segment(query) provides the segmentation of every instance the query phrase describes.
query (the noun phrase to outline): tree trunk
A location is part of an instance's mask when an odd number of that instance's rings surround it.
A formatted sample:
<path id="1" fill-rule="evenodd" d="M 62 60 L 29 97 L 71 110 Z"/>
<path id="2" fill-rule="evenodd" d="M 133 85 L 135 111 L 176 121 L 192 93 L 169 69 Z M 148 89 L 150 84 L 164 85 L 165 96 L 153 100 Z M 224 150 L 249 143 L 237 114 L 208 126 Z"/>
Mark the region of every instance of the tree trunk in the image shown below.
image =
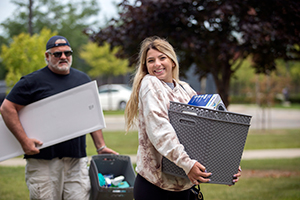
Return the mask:
<path id="1" fill-rule="evenodd" d="M 33 0 L 29 0 L 29 4 L 28 7 L 29 11 L 28 24 L 28 31 L 31 36 L 33 35 L 32 24 L 32 16 L 33 18 L 32 12 Z"/>
<path id="2" fill-rule="evenodd" d="M 219 74 L 218 75 L 217 70 L 214 72 L 212 72 L 217 89 L 217 92 L 220 96 L 226 108 L 229 106 L 229 97 L 230 81 L 232 73 L 230 67 L 231 67 L 230 65 L 225 63 L 221 68 L 223 69 L 219 70 L 221 74 Z"/>

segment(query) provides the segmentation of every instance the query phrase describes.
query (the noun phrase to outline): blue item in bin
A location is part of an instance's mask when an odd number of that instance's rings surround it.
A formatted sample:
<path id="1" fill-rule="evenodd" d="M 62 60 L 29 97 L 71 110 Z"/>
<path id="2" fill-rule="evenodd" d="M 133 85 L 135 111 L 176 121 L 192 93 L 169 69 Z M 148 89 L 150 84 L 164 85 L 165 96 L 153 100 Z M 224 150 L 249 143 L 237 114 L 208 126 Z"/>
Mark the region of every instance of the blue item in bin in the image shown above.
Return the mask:
<path id="1" fill-rule="evenodd" d="M 121 181 L 123 182 L 119 183 L 117 187 L 122 188 L 126 188 L 130 187 L 127 181 Z"/>
<path id="2" fill-rule="evenodd" d="M 114 177 L 114 175 L 112 174 L 105 174 L 103 175 L 105 179 L 106 178 L 113 179 Z"/>
<path id="3" fill-rule="evenodd" d="M 227 111 L 225 106 L 219 94 L 203 94 L 201 95 L 194 95 L 188 103 L 190 105 L 204 107 L 215 110 Z"/>
<path id="4" fill-rule="evenodd" d="M 105 185 L 106 184 L 105 179 L 101 173 L 98 173 L 98 175 L 99 183 L 101 187 Z"/>

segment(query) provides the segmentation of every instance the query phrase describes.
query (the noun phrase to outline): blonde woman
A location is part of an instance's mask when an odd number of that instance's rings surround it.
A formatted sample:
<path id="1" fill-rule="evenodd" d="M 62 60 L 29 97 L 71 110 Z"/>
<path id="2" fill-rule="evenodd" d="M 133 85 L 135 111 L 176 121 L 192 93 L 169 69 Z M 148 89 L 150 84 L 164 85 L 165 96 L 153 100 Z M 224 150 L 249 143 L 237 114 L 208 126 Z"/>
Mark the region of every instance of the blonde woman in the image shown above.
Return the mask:
<path id="1" fill-rule="evenodd" d="M 137 165 L 136 170 L 138 174 L 135 182 L 134 191 L 134 196 L 135 200 L 164 200 L 173 199 L 184 200 L 190 199 L 190 189 L 193 185 L 197 185 L 201 182 L 210 182 L 208 177 L 212 174 L 205 171 L 205 167 L 195 160 L 193 160 L 189 157 L 180 143 L 172 126 L 169 121 L 168 112 L 170 101 L 187 103 L 196 93 L 188 84 L 179 80 L 179 67 L 176 54 L 170 43 L 165 40 L 158 37 L 149 37 L 142 42 L 139 54 L 139 60 L 133 82 L 133 90 L 129 101 L 127 104 L 125 112 L 127 131 L 133 126 L 136 120 L 138 120 L 138 127 L 139 143 L 137 155 Z M 187 174 L 189 179 L 181 178 L 163 173 L 161 169 L 161 162 L 163 155 L 167 158 L 183 169 Z M 234 182 L 238 181 L 237 177 Z M 239 177 L 239 174 L 234 175 Z"/>

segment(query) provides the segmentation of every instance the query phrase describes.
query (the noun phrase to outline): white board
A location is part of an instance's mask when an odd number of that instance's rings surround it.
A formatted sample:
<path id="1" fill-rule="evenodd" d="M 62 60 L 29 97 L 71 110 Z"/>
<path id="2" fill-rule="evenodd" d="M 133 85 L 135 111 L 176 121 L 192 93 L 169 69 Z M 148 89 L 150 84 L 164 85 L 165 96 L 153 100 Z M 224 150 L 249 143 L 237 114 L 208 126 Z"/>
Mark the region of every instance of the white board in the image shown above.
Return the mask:
<path id="1" fill-rule="evenodd" d="M 90 82 L 71 89 L 57 94 L 25 106 L 19 113 L 19 118 L 24 129 L 29 138 L 35 138 L 43 142 L 43 145 L 38 149 L 41 149 L 92 132 L 106 127 L 102 109 L 100 103 L 96 81 Z M 20 144 L 11 132 L 9 131 L 0 114 L 0 161 L 15 157 L 24 154 Z"/>

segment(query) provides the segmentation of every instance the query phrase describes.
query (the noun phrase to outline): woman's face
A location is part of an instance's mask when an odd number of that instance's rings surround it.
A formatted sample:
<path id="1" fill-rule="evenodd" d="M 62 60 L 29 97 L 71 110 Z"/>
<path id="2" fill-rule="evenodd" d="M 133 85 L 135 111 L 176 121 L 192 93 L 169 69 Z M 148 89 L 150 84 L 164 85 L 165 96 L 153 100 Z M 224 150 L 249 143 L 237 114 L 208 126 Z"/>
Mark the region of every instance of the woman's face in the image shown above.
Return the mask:
<path id="1" fill-rule="evenodd" d="M 172 77 L 172 68 L 173 68 L 175 64 L 173 62 L 168 56 L 161 52 L 154 49 L 150 49 L 147 53 L 146 59 L 146 63 L 147 69 L 150 75 L 156 76 L 159 79 L 165 82 L 173 83 L 172 82 L 173 78 Z"/>

